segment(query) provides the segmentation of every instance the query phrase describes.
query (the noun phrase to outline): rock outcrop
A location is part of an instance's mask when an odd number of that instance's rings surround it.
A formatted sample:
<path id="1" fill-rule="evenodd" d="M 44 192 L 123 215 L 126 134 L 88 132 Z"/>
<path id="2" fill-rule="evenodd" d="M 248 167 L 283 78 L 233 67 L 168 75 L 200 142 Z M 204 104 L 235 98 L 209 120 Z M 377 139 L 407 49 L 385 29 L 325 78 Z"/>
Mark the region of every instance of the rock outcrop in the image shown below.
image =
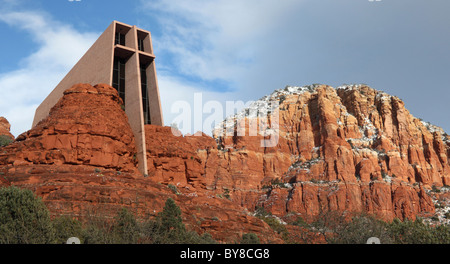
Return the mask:
<path id="1" fill-rule="evenodd" d="M 10 130 L 11 126 L 7 119 L 3 117 L 0 117 L 0 136 L 4 136 L 12 140 L 16 139 L 15 138 L 11 133 Z"/>
<path id="2" fill-rule="evenodd" d="M 214 132 L 222 148 L 228 149 L 216 167 L 228 168 L 230 173 L 222 173 L 219 168 L 212 177 L 216 179 L 228 178 L 215 186 L 226 187 L 236 193 L 237 202 L 251 206 L 261 206 L 280 216 L 290 213 L 297 213 L 307 218 L 316 215 L 322 210 L 333 210 L 374 213 L 387 220 L 413 218 L 418 215 L 435 212 L 433 203 L 424 190 L 434 185 L 441 186 L 450 184 L 449 156 L 450 138 L 439 128 L 413 117 L 406 109 L 403 102 L 398 98 L 363 85 L 334 88 L 322 85 L 304 87 L 287 87 L 283 90 L 279 90 L 255 103 L 249 108 L 224 122 L 226 131 L 230 129 L 226 124 L 240 124 L 248 130 L 255 117 L 249 117 L 244 113 L 251 113 L 253 108 L 268 102 L 279 102 L 279 138 L 277 146 L 272 148 L 263 148 L 260 144 L 265 135 L 239 137 L 236 130 L 227 136 L 220 128 Z M 253 194 L 266 188 L 265 195 L 259 196 Z M 230 162 L 224 166 L 219 163 L 224 160 Z M 207 164 L 212 165 L 208 159 Z"/>
<path id="3" fill-rule="evenodd" d="M 40 122 L 37 126 L 17 137 L 16 143 L 9 146 L 3 150 L 6 154 L 0 154 L 0 163 L 15 165 L 51 164 L 60 165 L 66 164 L 77 165 L 88 165 L 103 168 L 109 168 L 121 171 L 132 171 L 136 169 L 134 136 L 128 123 L 127 116 L 121 108 L 121 100 L 114 88 L 101 84 L 94 87 L 87 84 L 78 84 L 65 91 L 64 96 L 51 110 L 49 117 Z"/>
<path id="4" fill-rule="evenodd" d="M 128 207 L 142 217 L 152 216 L 161 210 L 167 197 L 172 197 L 182 209 L 184 219 L 189 227 L 200 232 L 208 232 L 222 242 L 236 242 L 243 233 L 256 233 L 263 242 L 280 243 L 282 238 L 264 222 L 252 214 L 259 207 L 283 219 L 300 216 L 307 220 L 312 219 L 327 210 L 355 213 L 364 212 L 376 215 L 386 220 L 413 218 L 419 215 L 432 214 L 435 210 L 433 202 L 428 193 L 429 189 L 450 184 L 450 137 L 437 127 L 413 117 L 400 99 L 363 85 L 334 88 L 323 85 L 300 87 L 287 87 L 261 99 L 240 113 L 224 120 L 225 127 L 215 129 L 213 138 L 201 132 L 187 137 L 169 127 L 146 125 L 148 177 L 139 176 L 135 155 L 134 138 L 116 90 L 110 86 L 79 84 L 66 91 L 63 97 L 51 111 L 48 117 L 31 130 L 19 136 L 14 143 L 0 150 L 0 185 L 15 185 L 31 189 L 42 197 L 54 215 L 66 214 L 82 218 L 96 213 L 111 218 L 121 207 Z M 274 102 L 279 103 L 277 119 L 271 115 L 274 110 L 267 107 Z"/>
<path id="5" fill-rule="evenodd" d="M 208 136 L 187 138 L 173 136 L 170 128 L 146 125 L 149 163 L 149 177 L 144 178 L 138 171 L 135 156 L 134 138 L 125 113 L 121 108 L 122 102 L 115 89 L 107 85 L 98 85 L 78 84 L 65 91 L 63 98 L 52 109 L 48 117 L 31 130 L 19 136 L 16 142 L 0 150 L 0 186 L 14 185 L 32 190 L 44 200 L 52 215 L 66 215 L 83 219 L 94 217 L 113 218 L 122 207 L 128 208 L 140 218 L 152 217 L 162 210 L 166 199 L 170 197 L 181 207 L 183 218 L 188 227 L 201 233 L 208 232 L 216 239 L 223 242 L 236 243 L 244 233 L 252 232 L 258 234 L 262 242 L 275 243 L 282 243 L 281 237 L 263 221 L 255 217 L 244 208 L 213 192 L 208 192 L 200 182 L 203 166 L 197 150 L 215 146 L 215 140 Z M 173 187 L 166 185 L 174 181 L 184 182 Z"/>

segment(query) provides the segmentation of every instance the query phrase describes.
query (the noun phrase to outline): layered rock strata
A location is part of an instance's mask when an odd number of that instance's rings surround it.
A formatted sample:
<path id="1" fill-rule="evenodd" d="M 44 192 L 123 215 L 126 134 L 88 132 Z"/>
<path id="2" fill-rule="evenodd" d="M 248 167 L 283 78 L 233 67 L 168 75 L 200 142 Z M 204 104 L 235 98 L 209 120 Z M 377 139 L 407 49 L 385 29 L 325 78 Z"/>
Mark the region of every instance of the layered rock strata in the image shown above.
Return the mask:
<path id="1" fill-rule="evenodd" d="M 212 137 L 200 132 L 188 137 L 168 127 L 146 125 L 148 178 L 138 174 L 133 135 L 116 90 L 110 86 L 79 84 L 66 91 L 64 96 L 52 110 L 48 117 L 31 130 L 19 136 L 14 143 L 0 149 L 0 180 L 2 185 L 15 185 L 34 190 L 46 203 L 54 215 L 64 214 L 84 218 L 97 214 L 110 219 L 121 207 L 127 207 L 143 218 L 154 215 L 161 210 L 167 197 L 172 197 L 182 209 L 184 219 L 191 228 L 201 232 L 208 232 L 222 242 L 236 242 L 243 233 L 257 233 L 264 242 L 281 242 L 280 236 L 265 223 L 252 215 L 259 206 L 281 218 L 302 216 L 306 220 L 315 218 L 326 210 L 354 213 L 364 212 L 374 214 L 386 220 L 413 218 L 419 215 L 431 214 L 436 210 L 427 190 L 450 184 L 450 137 L 437 127 L 413 117 L 399 98 L 363 85 L 343 86 L 336 89 L 323 85 L 299 87 L 287 87 L 257 101 L 248 108 L 224 121 L 225 127 L 217 127 Z M 273 109 L 263 109 L 274 102 L 279 104 L 277 119 L 271 115 Z M 274 146 L 261 143 L 275 135 L 277 140 Z"/>

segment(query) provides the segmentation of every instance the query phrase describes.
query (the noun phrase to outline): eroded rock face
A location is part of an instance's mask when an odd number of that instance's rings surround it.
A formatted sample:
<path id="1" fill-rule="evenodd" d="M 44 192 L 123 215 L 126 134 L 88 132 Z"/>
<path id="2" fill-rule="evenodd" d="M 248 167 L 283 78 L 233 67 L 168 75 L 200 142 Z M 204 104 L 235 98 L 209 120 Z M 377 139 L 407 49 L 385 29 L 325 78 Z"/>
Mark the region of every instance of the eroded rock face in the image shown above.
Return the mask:
<path id="1" fill-rule="evenodd" d="M 10 132 L 11 125 L 10 124 L 6 118 L 2 117 L 0 117 L 0 136 L 5 136 L 11 139 L 12 140 L 16 139 L 15 138 Z"/>
<path id="2" fill-rule="evenodd" d="M 297 213 L 307 217 L 316 215 L 321 210 L 335 210 L 374 213 L 390 221 L 396 217 L 401 219 L 412 218 L 423 213 L 434 212 L 434 206 L 423 189 L 435 185 L 439 186 L 448 185 L 450 179 L 449 162 L 449 137 L 440 129 L 413 117 L 406 109 L 403 102 L 398 98 L 365 86 L 347 86 L 336 89 L 323 85 L 304 87 L 287 87 L 283 90 L 279 90 L 262 100 L 268 101 L 275 100 L 280 102 L 279 134 L 280 138 L 277 146 L 273 148 L 263 148 L 258 145 L 263 136 L 250 137 L 227 136 L 219 130 L 215 131 L 218 140 L 228 151 L 220 156 L 214 178 L 228 178 L 215 186 L 232 189 L 236 201 L 251 207 L 255 205 L 263 206 L 278 215 L 282 216 L 288 213 Z M 251 123 L 253 119 L 238 114 L 234 120 L 226 120 L 225 123 Z M 263 191 L 261 187 L 271 180 L 276 182 L 266 186 L 266 193 L 263 197 L 253 194 Z M 226 177 L 221 168 L 232 170 Z M 228 161 L 227 167 L 221 164 L 222 159 Z"/>
<path id="3" fill-rule="evenodd" d="M 17 141 L 0 151 L 0 180 L 2 185 L 12 184 L 31 189 L 44 199 L 53 214 L 64 214 L 86 217 L 94 210 L 101 210 L 102 215 L 110 217 L 122 207 L 128 207 L 144 217 L 153 215 L 162 210 L 165 200 L 171 196 L 182 209 L 184 219 L 190 227 L 200 232 L 210 232 L 217 240 L 234 243 L 245 233 L 257 233 L 264 242 L 280 242 L 281 238 L 262 221 L 251 215 L 258 206 L 280 217 L 298 215 L 310 220 L 325 210 L 372 213 L 386 220 L 414 218 L 418 215 L 435 212 L 433 202 L 425 190 L 434 186 L 449 185 L 450 138 L 440 129 L 411 116 L 400 99 L 364 86 L 347 86 L 336 89 L 326 86 L 287 87 L 259 101 L 279 101 L 279 139 L 275 147 L 266 147 L 261 142 L 268 138 L 267 133 L 250 134 L 250 126 L 254 125 L 255 117 L 239 115 L 224 122 L 234 124 L 239 123 L 248 131 L 242 135 L 234 131 L 227 135 L 216 129 L 213 137 L 200 133 L 190 136 L 184 136 L 168 127 L 145 125 L 149 177 L 143 178 L 137 171 L 133 136 L 116 90 L 106 85 L 93 86 L 81 84 L 69 89 L 47 118 L 31 130 L 18 137 Z M 271 126 L 275 120 L 269 120 Z"/>
<path id="4" fill-rule="evenodd" d="M 136 171 L 134 138 L 125 113 L 120 106 L 121 102 L 115 89 L 107 85 L 98 84 L 94 87 L 88 84 L 78 84 L 65 91 L 63 98 L 51 109 L 49 116 L 35 127 L 19 136 L 16 143 L 4 148 L 0 154 L 0 164 L 20 165 L 49 164 L 61 165 L 65 164 L 80 165 L 87 165 L 124 171 Z"/>
<path id="5" fill-rule="evenodd" d="M 341 87 L 337 89 L 328 86 L 288 87 L 284 90 L 276 92 L 263 100 L 280 100 L 279 143 L 274 147 L 265 147 L 261 143 L 267 136 L 258 134 L 251 136 L 249 130 L 252 119 L 241 115 L 223 123 L 240 124 L 247 130 L 242 136 L 235 129 L 229 136 L 219 129 L 215 131 L 215 140 L 205 135 L 184 137 L 173 135 L 171 129 L 152 126 L 146 127 L 149 168 L 149 175 L 155 181 L 178 186 L 188 186 L 199 191 L 208 190 L 220 195 L 226 194 L 235 203 L 251 211 L 258 207 L 262 207 L 279 216 L 295 213 L 311 219 L 323 210 L 331 210 L 372 213 L 387 220 L 413 218 L 418 215 L 434 212 L 434 205 L 423 189 L 447 184 L 449 179 L 448 160 L 449 140 L 442 130 L 411 116 L 400 99 L 364 86 Z"/>
<path id="6" fill-rule="evenodd" d="M 122 102 L 114 88 L 106 85 L 93 86 L 86 84 L 78 84 L 65 92 L 63 97 L 51 111 L 49 117 L 41 122 L 34 128 L 18 137 L 17 142 L 0 150 L 0 186 L 14 185 L 32 190 L 44 200 L 52 215 L 67 215 L 84 220 L 94 217 L 104 217 L 111 220 L 121 208 L 126 207 L 142 219 L 154 216 L 163 209 L 166 199 L 170 197 L 175 200 L 182 210 L 184 221 L 188 227 L 201 233 L 208 232 L 217 240 L 230 243 L 236 243 L 244 233 L 252 232 L 258 234 L 262 242 L 275 243 L 282 243 L 281 237 L 264 222 L 253 216 L 242 207 L 226 198 L 206 189 L 204 179 L 204 166 L 201 156 L 212 147 L 216 148 L 215 140 L 210 137 L 177 137 L 172 135 L 170 127 L 146 126 L 149 164 L 149 177 L 144 178 L 138 171 L 134 153 L 136 153 L 133 135 L 126 116 L 121 107 Z M 168 183 L 176 184 L 177 191 L 167 187 Z"/>

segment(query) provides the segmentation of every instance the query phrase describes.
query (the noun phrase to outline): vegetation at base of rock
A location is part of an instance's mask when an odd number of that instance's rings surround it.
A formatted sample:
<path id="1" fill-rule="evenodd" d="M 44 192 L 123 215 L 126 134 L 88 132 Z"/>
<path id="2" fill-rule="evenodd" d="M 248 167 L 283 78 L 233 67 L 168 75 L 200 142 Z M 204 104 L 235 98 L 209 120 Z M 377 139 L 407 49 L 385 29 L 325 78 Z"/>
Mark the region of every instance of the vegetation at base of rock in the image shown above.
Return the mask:
<path id="1" fill-rule="evenodd" d="M 152 218 L 142 221 L 138 221 L 133 213 L 124 208 L 118 212 L 111 222 L 97 216 L 90 217 L 84 223 L 67 216 L 63 216 L 51 219 L 48 210 L 41 199 L 34 195 L 32 191 L 13 187 L 0 188 L 0 244 L 63 244 L 71 237 L 79 237 L 82 244 L 203 244 L 218 243 L 207 233 L 200 235 L 193 231 L 187 230 L 181 216 L 181 210 L 172 198 L 168 198 L 162 211 Z M 257 208 L 255 216 L 263 220 L 275 231 L 282 236 L 286 243 L 317 243 L 318 239 L 324 243 L 337 244 L 365 244 L 370 237 L 378 237 L 383 244 L 450 244 L 450 227 L 446 225 L 431 226 L 425 223 L 418 217 L 415 221 L 409 220 L 401 221 L 397 219 L 388 223 L 366 214 L 348 215 L 344 213 L 331 211 L 322 212 L 312 221 L 308 222 L 299 216 L 293 221 L 287 225 L 276 218 L 262 208 Z M 260 238 L 255 233 L 245 233 L 237 243 L 246 244 L 260 244 Z M 289 232 L 294 225 L 301 231 L 294 234 Z"/>
<path id="2" fill-rule="evenodd" d="M 259 218 L 265 222 L 275 231 L 282 236 L 285 241 L 287 240 L 288 231 L 286 227 L 283 223 L 281 223 L 279 219 L 275 217 L 270 213 L 269 213 L 262 207 L 258 207 L 255 212 L 255 216 Z"/>
<path id="3" fill-rule="evenodd" d="M 246 233 L 248 234 L 243 234 L 241 239 L 240 244 L 260 244 L 260 241 L 257 235 L 253 233 Z"/>
<path id="4" fill-rule="evenodd" d="M 84 232 L 86 232 L 86 230 L 84 230 L 81 222 L 77 220 L 67 216 L 60 216 L 60 217 L 53 219 L 52 223 L 55 231 L 55 238 L 54 243 L 59 244 L 65 244 L 68 239 L 69 238 L 73 237 L 77 237 L 79 238 L 84 236 Z"/>
<path id="5" fill-rule="evenodd" d="M 166 186 L 176 194 L 179 194 L 178 190 L 176 186 L 172 184 L 169 184 Z"/>
<path id="6" fill-rule="evenodd" d="M 5 135 L 0 135 L 0 147 L 3 147 L 8 145 L 12 143 L 14 141 L 11 138 Z"/>
<path id="7" fill-rule="evenodd" d="M 271 179 L 270 183 L 262 186 L 262 189 L 267 189 L 280 188 L 287 188 L 288 185 L 280 180 L 281 179 L 277 178 L 272 180 Z"/>
<path id="8" fill-rule="evenodd" d="M 379 238 L 382 244 L 450 244 L 450 226 L 446 225 L 433 226 L 425 223 L 419 217 L 415 221 L 407 219 L 403 222 L 396 218 L 392 222 L 388 223 L 367 214 L 358 214 L 351 217 L 340 212 L 322 212 L 313 222 L 307 223 L 301 217 L 291 224 L 302 228 L 301 237 L 295 238 L 305 243 L 310 243 L 317 241 L 318 235 L 325 243 L 334 244 L 366 244 L 368 239 L 372 237 Z M 287 242 L 293 242 L 288 240 Z"/>
<path id="9" fill-rule="evenodd" d="M 17 188 L 13 186 L 14 187 L 2 188 L 0 190 L 0 244 L 44 244 L 53 242 L 55 237 L 54 227 L 52 225 L 49 212 L 41 199 L 37 197 L 30 191 Z"/>
<path id="10" fill-rule="evenodd" d="M 193 231 L 187 230 L 181 218 L 181 211 L 172 198 L 167 199 L 164 209 L 155 218 L 150 218 L 145 221 L 138 221 L 130 211 L 124 208 L 118 212 L 112 221 L 108 221 L 100 217 L 94 216 L 82 222 L 67 216 L 58 217 L 52 220 L 48 210 L 40 198 L 35 196 L 32 191 L 15 187 L 0 188 L 0 244 L 64 244 L 70 237 L 78 237 L 83 244 L 207 244 L 218 243 L 207 233 L 200 235 Z"/>

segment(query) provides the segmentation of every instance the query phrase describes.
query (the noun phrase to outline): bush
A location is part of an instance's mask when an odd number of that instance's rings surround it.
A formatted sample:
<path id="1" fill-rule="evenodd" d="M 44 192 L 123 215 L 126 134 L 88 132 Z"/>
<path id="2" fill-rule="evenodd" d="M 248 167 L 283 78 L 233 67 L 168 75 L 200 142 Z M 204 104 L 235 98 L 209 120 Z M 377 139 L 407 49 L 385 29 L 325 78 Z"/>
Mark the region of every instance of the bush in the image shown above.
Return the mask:
<path id="1" fill-rule="evenodd" d="M 168 184 L 167 187 L 176 194 L 179 194 L 178 190 L 176 186 L 171 184 Z"/>
<path id="2" fill-rule="evenodd" d="M 371 216 L 365 215 L 360 215 L 352 218 L 351 221 L 346 222 L 342 222 L 341 224 L 336 226 L 334 231 L 336 236 L 331 238 L 329 242 L 337 244 L 365 244 L 369 238 L 374 237 L 378 237 L 383 244 L 391 244 L 393 241 L 389 233 L 388 227 L 386 223 Z"/>
<path id="3" fill-rule="evenodd" d="M 292 224 L 296 226 L 303 227 L 307 227 L 309 226 L 307 222 L 302 217 L 298 216 L 297 218 Z"/>
<path id="4" fill-rule="evenodd" d="M 283 239 L 286 241 L 287 237 L 289 233 L 285 225 L 282 223 L 275 217 L 270 213 L 266 211 L 263 207 L 257 207 L 255 211 L 255 216 L 257 217 L 268 224 L 271 228 L 273 230 L 279 234 L 281 234 Z"/>
<path id="5" fill-rule="evenodd" d="M 60 244 L 65 244 L 69 238 L 73 237 L 82 238 L 83 234 L 83 232 L 82 223 L 79 221 L 66 216 L 62 216 L 62 217 L 55 218 L 52 222 L 53 226 L 55 230 L 55 243 Z"/>
<path id="6" fill-rule="evenodd" d="M 181 211 L 180 209 L 172 198 L 168 198 L 166 201 L 165 205 L 162 212 L 158 214 L 157 219 L 157 221 L 161 224 L 161 228 L 165 231 L 177 230 L 181 231 L 185 231 L 185 227 L 182 220 L 181 215 Z"/>
<path id="7" fill-rule="evenodd" d="M 261 219 L 268 224 L 271 228 L 279 234 L 283 234 L 287 233 L 287 229 L 280 221 L 273 217 L 265 217 Z"/>
<path id="8" fill-rule="evenodd" d="M 139 236 L 139 227 L 134 215 L 129 212 L 126 208 L 123 208 L 118 214 L 115 218 L 115 222 L 113 226 L 113 231 L 117 237 L 117 241 L 122 244 L 134 244 L 138 242 Z"/>
<path id="9" fill-rule="evenodd" d="M 433 226 L 426 224 L 419 218 L 414 221 L 409 220 L 401 221 L 396 219 L 390 223 L 385 222 L 367 214 L 361 214 L 351 217 L 343 213 L 330 211 L 328 212 L 322 212 L 312 224 L 305 224 L 304 221 L 299 221 L 301 226 L 311 231 L 318 233 L 327 243 L 342 244 L 365 244 L 369 238 L 374 237 L 379 238 L 382 244 L 450 244 L 450 227 L 446 225 Z"/>
<path id="10" fill-rule="evenodd" d="M 241 239 L 240 244 L 260 244 L 260 241 L 257 235 L 253 233 L 246 233 L 248 234 L 243 234 Z"/>
<path id="11" fill-rule="evenodd" d="M 181 211 L 172 198 L 168 198 L 162 212 L 160 212 L 154 220 L 149 220 L 144 224 L 143 233 L 151 243 L 160 244 L 210 244 L 215 242 L 210 235 L 206 233 L 201 236 L 195 232 L 191 231 L 187 231 L 181 217 Z"/>
<path id="12" fill-rule="evenodd" d="M 403 222 L 397 219 L 389 224 L 389 229 L 390 233 L 394 240 L 398 244 L 450 244 L 450 226 L 442 225 L 434 227 L 424 223 L 419 219 L 414 220 L 416 221 L 406 220 Z"/>
<path id="13" fill-rule="evenodd" d="M 5 244 L 47 244 L 55 242 L 55 232 L 53 228 L 48 210 L 42 200 L 34 195 L 32 191 L 18 188 L 16 187 L 0 188 L 0 243 Z"/>
<path id="14" fill-rule="evenodd" d="M 0 147 L 3 147 L 8 145 L 11 144 L 14 140 L 9 137 L 5 135 L 0 135 Z"/>
<path id="15" fill-rule="evenodd" d="M 134 215 L 124 208 L 118 212 L 112 221 L 96 215 L 89 215 L 84 223 L 66 216 L 56 218 L 52 221 L 48 211 L 41 199 L 37 197 L 29 190 L 20 189 L 16 187 L 0 188 L 0 244 L 65 244 L 70 237 L 77 237 L 85 244 L 125 244 L 148 243 L 179 244 L 207 244 L 216 243 L 208 232 L 200 235 L 193 231 L 187 231 L 181 217 L 181 211 L 172 198 L 167 199 L 164 209 L 153 219 L 141 222 L 137 221 Z"/>

